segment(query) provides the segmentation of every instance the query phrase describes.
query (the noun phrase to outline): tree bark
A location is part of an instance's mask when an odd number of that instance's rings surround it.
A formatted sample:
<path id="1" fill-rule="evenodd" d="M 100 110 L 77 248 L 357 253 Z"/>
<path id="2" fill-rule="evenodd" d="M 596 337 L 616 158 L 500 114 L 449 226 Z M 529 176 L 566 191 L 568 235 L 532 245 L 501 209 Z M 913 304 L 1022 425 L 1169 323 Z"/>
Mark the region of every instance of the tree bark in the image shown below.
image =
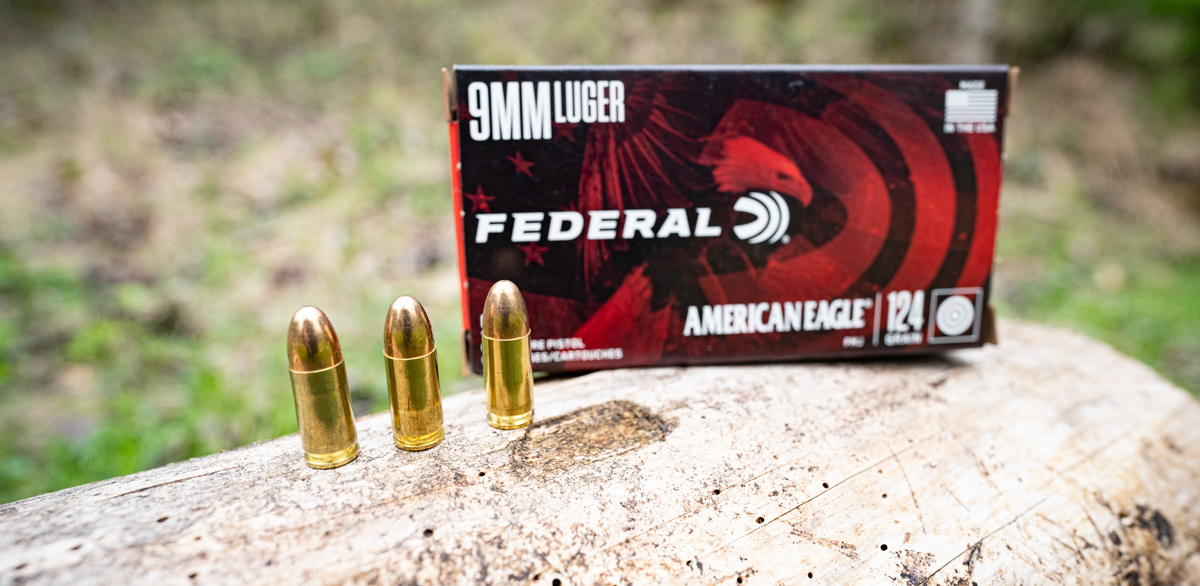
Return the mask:
<path id="1" fill-rule="evenodd" d="M 501 431 L 487 427 L 483 395 L 477 391 L 446 398 L 446 441 L 430 451 L 411 453 L 394 448 L 386 412 L 358 419 L 362 455 L 333 471 L 307 468 L 296 435 L 0 506 L 0 583 L 114 584 L 311 583 L 392 584 L 1037 584 L 1200 584 L 1200 404 L 1144 366 L 1097 342 L 1053 328 L 1008 321 L 1000 323 L 1001 346 L 934 357 L 889 360 L 609 371 L 539 382 L 535 389 L 535 423 L 525 430 Z"/>

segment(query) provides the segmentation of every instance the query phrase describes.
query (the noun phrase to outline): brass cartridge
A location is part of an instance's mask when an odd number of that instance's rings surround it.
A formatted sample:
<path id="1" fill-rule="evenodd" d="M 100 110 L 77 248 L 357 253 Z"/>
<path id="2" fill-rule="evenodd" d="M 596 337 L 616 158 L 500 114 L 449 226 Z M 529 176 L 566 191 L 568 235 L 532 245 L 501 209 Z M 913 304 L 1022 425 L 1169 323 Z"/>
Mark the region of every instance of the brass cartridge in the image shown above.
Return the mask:
<path id="1" fill-rule="evenodd" d="M 417 451 L 434 447 L 444 439 L 444 433 L 438 369 L 436 358 L 436 348 L 429 319 L 421 304 L 412 296 L 401 296 L 394 300 L 388 311 L 384 331 L 384 350 L 395 445 L 404 450 Z"/>
<path id="2" fill-rule="evenodd" d="M 511 281 L 503 280 L 494 284 L 487 295 L 482 314 L 482 354 L 488 406 L 488 424 L 499 429 L 514 429 L 529 425 L 533 415 L 533 383 L 530 347 L 530 328 L 525 304 L 518 288 Z"/>
<path id="3" fill-rule="evenodd" d="M 359 451 L 355 423 L 350 403 L 345 367 L 338 338 L 327 316 L 318 307 L 306 306 L 296 311 L 289 328 L 287 346 L 290 373 L 305 462 L 311 467 L 321 469 L 335 468 L 356 459 Z"/>

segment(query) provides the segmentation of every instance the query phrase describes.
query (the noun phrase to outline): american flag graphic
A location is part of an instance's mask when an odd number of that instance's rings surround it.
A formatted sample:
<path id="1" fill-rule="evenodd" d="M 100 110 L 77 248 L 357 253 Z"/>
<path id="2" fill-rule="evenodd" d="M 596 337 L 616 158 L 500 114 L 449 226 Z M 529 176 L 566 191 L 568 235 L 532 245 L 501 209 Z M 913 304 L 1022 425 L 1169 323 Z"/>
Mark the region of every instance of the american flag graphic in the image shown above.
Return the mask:
<path id="1" fill-rule="evenodd" d="M 997 118 L 998 90 L 994 89 L 971 89 L 965 90 L 960 89 L 945 91 L 945 123 L 995 123 Z"/>

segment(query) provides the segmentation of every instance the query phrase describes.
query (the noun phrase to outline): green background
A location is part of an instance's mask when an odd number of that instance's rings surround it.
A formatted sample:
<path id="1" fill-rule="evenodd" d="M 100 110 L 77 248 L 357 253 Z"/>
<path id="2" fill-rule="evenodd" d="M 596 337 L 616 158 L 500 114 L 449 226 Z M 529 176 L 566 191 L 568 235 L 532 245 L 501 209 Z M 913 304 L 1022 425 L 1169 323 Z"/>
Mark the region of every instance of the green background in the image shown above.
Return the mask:
<path id="1" fill-rule="evenodd" d="M 1031 0 L 743 2 L 598 0 L 586 3 L 447 0 L 406 2 L 180 1 L 0 2 L 0 460 L 0 503 L 292 433 L 296 426 L 284 354 L 285 326 L 296 307 L 316 303 L 329 314 L 343 342 L 356 414 L 387 409 L 380 343 L 383 315 L 394 296 L 413 293 L 424 302 L 435 324 L 446 392 L 479 385 L 460 373 L 458 289 L 439 68 L 456 63 L 575 64 L 1008 62 L 1024 68 L 1010 124 L 995 281 L 1000 313 L 1060 325 L 1095 336 L 1138 358 L 1194 393 L 1200 385 L 1200 1 L 1045 3 Z"/>

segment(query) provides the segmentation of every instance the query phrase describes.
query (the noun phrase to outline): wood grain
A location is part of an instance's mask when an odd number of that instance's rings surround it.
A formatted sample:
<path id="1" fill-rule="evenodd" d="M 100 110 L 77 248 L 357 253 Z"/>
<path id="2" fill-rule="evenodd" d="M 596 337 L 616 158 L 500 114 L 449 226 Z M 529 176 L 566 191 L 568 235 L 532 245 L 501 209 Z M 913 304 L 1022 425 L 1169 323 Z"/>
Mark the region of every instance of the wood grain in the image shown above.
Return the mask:
<path id="1" fill-rule="evenodd" d="M 535 388 L 535 424 L 526 430 L 500 431 L 488 427 L 480 391 L 446 399 L 446 442 L 431 451 L 410 454 L 394 448 L 386 412 L 358 419 L 362 456 L 335 471 L 306 468 L 297 435 L 0 506 L 0 584 L 223 583 L 484 584 L 1155 584 L 1200 583 L 1200 404 L 1143 366 L 1099 343 L 1061 330 L 1010 321 L 1001 323 L 1001 346 L 943 356 L 902 360 L 611 371 L 541 382 Z"/>

